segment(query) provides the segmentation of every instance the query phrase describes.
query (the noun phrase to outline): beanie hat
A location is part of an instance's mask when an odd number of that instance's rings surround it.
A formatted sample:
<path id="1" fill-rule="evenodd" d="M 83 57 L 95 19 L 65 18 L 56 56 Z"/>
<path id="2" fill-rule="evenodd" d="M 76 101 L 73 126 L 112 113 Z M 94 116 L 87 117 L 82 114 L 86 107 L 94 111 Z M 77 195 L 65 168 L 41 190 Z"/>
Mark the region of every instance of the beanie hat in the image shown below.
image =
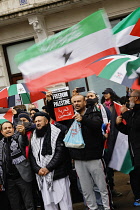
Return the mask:
<path id="1" fill-rule="evenodd" d="M 18 115 L 18 120 L 20 120 L 20 118 L 26 118 L 30 123 L 31 120 L 29 114 L 27 112 L 23 112 Z"/>
<path id="2" fill-rule="evenodd" d="M 50 117 L 47 113 L 43 112 L 36 112 L 33 118 L 34 121 L 36 117 L 39 116 L 43 116 L 47 118 L 50 123 Z"/>
<path id="3" fill-rule="evenodd" d="M 40 111 L 36 108 L 34 108 L 30 110 L 30 113 L 33 109 L 35 112 L 39 112 Z"/>
<path id="4" fill-rule="evenodd" d="M 41 108 L 46 110 L 46 112 L 49 112 L 48 106 L 46 105 Z"/>

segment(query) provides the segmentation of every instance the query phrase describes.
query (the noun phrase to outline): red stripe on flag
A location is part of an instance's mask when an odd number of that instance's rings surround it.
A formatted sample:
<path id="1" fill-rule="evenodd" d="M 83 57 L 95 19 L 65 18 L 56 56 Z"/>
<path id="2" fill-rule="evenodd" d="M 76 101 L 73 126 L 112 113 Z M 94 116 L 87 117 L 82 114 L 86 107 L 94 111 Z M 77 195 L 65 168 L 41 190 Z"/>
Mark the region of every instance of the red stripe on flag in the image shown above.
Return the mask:
<path id="1" fill-rule="evenodd" d="M 139 19 L 133 28 L 130 34 L 130 35 L 135 36 L 136 36 L 140 37 L 140 19 Z"/>
<path id="2" fill-rule="evenodd" d="M 0 99 L 0 107 L 7 108 L 8 108 L 8 102 L 7 97 L 5 98 Z"/>
<path id="3" fill-rule="evenodd" d="M 121 110 L 121 105 L 117 103 L 114 102 L 114 107 L 118 116 L 121 115 L 121 111 L 120 108 Z"/>
<path id="4" fill-rule="evenodd" d="M 140 89 L 139 80 L 139 78 L 136 78 L 136 79 L 132 85 L 131 89 L 132 88 L 133 89 L 138 89 L 136 90 Z"/>
<path id="5" fill-rule="evenodd" d="M 99 61 L 91 64 L 87 67 L 88 69 L 88 67 L 94 71 L 94 75 L 95 74 L 98 76 L 105 67 L 110 61 L 114 59 L 115 58 L 107 58 L 109 59 L 101 60 Z"/>
<path id="6" fill-rule="evenodd" d="M 117 116 L 123 115 L 121 114 L 121 110 L 120 110 L 122 105 L 115 102 L 114 103 L 114 107 L 117 114 Z M 122 122 L 126 125 L 126 120 L 125 122 L 124 118 Z"/>
<path id="7" fill-rule="evenodd" d="M 33 102 L 34 102 L 38 100 L 42 99 L 46 97 L 46 93 L 44 92 L 45 93 L 41 92 L 37 91 L 38 92 L 30 92 L 30 101 Z"/>
<path id="8" fill-rule="evenodd" d="M 3 98 L 9 97 L 8 96 L 8 92 L 7 88 L 4 88 L 4 89 L 0 91 L 0 99 Z"/>
<path id="9" fill-rule="evenodd" d="M 111 48 L 97 54 L 87 58 L 83 60 L 73 64 L 60 68 L 45 74 L 45 75 L 42 76 L 30 81 L 25 81 L 28 83 L 26 83 L 29 89 L 32 90 L 37 90 L 38 88 L 45 87 L 55 84 L 63 82 L 68 82 L 72 80 L 80 79 L 95 74 L 95 71 L 91 69 L 86 68 L 87 66 L 88 65 L 97 60 L 103 57 L 114 54 L 117 54 L 117 52 L 115 48 Z"/>
<path id="10" fill-rule="evenodd" d="M 10 108 L 3 117 L 9 121 L 12 122 L 13 121 L 13 117 L 12 108 Z"/>

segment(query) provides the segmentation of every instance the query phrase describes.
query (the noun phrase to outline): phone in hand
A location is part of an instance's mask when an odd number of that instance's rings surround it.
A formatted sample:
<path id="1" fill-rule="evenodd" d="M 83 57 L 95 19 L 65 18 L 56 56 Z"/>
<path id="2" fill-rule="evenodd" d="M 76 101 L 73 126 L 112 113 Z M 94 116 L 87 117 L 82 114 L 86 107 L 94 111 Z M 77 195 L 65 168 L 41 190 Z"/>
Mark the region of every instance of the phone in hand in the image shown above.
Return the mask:
<path id="1" fill-rule="evenodd" d="M 78 87 L 80 88 L 76 88 L 77 93 L 84 92 L 85 92 L 85 87 Z"/>
<path id="2" fill-rule="evenodd" d="M 23 125 L 23 121 L 21 120 L 19 120 L 17 124 L 18 125 Z"/>

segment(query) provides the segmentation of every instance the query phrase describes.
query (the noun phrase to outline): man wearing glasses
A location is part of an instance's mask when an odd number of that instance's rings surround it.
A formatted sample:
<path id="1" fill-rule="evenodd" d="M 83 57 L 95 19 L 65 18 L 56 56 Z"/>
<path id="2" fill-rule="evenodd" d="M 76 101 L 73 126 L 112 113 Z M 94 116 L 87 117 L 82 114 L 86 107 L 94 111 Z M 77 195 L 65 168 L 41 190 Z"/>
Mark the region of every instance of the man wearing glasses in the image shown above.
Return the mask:
<path id="1" fill-rule="evenodd" d="M 135 206 L 140 206 L 140 90 L 134 90 L 130 95 L 129 99 L 130 107 L 132 109 L 129 110 L 123 105 L 121 109 L 122 115 L 118 116 L 116 120 L 117 128 L 119 131 L 127 135 L 128 135 L 128 139 L 130 152 L 133 166 L 134 166 L 134 168 L 130 173 L 130 182 L 133 193 L 135 197 L 134 207 Z M 122 122 L 122 118 L 126 120 L 126 124 L 125 126 Z"/>

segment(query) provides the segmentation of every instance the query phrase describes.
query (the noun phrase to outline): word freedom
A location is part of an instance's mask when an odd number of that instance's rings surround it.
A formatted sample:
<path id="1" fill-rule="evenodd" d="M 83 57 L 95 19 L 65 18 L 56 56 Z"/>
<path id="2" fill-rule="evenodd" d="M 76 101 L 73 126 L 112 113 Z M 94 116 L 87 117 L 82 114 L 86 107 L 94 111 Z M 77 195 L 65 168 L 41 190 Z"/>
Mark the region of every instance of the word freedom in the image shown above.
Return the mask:
<path id="1" fill-rule="evenodd" d="M 53 99 L 58 99 L 66 97 L 68 97 L 68 92 L 60 92 L 62 93 L 53 94 Z"/>

